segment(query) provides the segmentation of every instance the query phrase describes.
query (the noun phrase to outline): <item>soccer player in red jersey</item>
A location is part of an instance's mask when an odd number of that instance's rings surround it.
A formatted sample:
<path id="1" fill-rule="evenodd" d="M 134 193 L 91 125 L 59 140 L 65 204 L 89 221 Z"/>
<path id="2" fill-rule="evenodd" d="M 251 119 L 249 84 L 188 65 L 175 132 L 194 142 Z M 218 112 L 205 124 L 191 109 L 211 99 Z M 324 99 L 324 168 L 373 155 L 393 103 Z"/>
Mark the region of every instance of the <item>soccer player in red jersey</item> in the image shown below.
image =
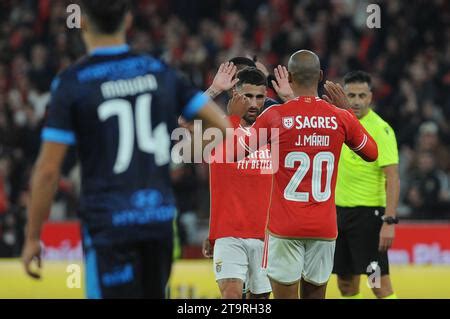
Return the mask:
<path id="1" fill-rule="evenodd" d="M 333 258 L 337 233 L 336 211 L 334 196 L 338 163 L 342 146 L 344 143 L 365 160 L 376 161 L 378 154 L 376 143 L 351 112 L 341 109 L 318 97 L 317 88 L 323 76 L 318 56 L 311 51 L 301 50 L 292 55 L 288 66 L 290 83 L 296 98 L 282 105 L 271 107 L 261 114 L 246 135 L 233 139 L 234 146 L 243 145 L 246 149 L 246 153 L 254 151 L 252 138 L 258 139 L 259 147 L 268 143 L 272 146 L 272 162 L 279 161 L 279 168 L 274 173 L 272 192 L 267 227 L 268 235 L 264 259 L 275 298 L 298 298 L 300 289 L 301 298 L 325 298 L 326 288 L 333 266 Z M 268 136 L 264 141 L 259 136 L 265 130 Z M 242 114 L 243 110 L 232 110 L 232 114 Z M 240 119 L 233 115 L 230 120 L 235 123 Z"/>
<path id="2" fill-rule="evenodd" d="M 241 161 L 230 163 L 223 163 L 224 158 L 219 158 L 223 153 L 216 150 L 215 154 L 217 162 L 212 161 L 210 168 L 211 212 L 210 223 L 210 233 L 204 249 L 205 256 L 210 257 L 213 250 L 214 268 L 215 276 L 223 299 L 241 299 L 244 286 L 249 290 L 248 298 L 269 298 L 271 290 L 270 282 L 262 266 L 265 230 L 271 189 L 271 157 L 269 148 L 262 148 Z M 248 67 L 240 71 L 234 81 L 233 77 L 236 70 L 231 64 L 222 65 L 218 75 L 228 81 L 236 84 L 233 90 L 233 96 L 229 104 L 229 109 L 234 109 L 235 105 L 245 108 L 245 113 L 233 124 L 236 130 L 245 131 L 247 127 L 251 126 L 262 111 L 266 97 L 267 79 L 261 71 L 252 67 Z M 224 148 L 225 143 L 217 147 Z"/>
<path id="3" fill-rule="evenodd" d="M 215 76 L 211 85 L 205 93 L 207 94 L 213 99 L 215 98 L 224 92 L 227 92 L 230 98 L 232 97 L 232 90 L 237 82 L 238 79 L 234 78 L 235 74 L 245 68 L 250 67 L 258 68 L 267 78 L 268 70 L 262 63 L 253 61 L 254 60 L 244 57 L 235 57 L 230 60 L 221 64 L 217 73 Z M 276 92 L 284 102 L 288 98 L 291 91 L 289 84 L 278 77 L 278 69 L 275 69 L 275 80 L 271 82 L 276 85 Z M 264 104 L 264 109 L 275 104 L 279 104 L 276 100 L 266 97 Z M 279 81 L 278 85 L 276 81 Z M 279 66 L 280 70 L 281 66 Z"/>

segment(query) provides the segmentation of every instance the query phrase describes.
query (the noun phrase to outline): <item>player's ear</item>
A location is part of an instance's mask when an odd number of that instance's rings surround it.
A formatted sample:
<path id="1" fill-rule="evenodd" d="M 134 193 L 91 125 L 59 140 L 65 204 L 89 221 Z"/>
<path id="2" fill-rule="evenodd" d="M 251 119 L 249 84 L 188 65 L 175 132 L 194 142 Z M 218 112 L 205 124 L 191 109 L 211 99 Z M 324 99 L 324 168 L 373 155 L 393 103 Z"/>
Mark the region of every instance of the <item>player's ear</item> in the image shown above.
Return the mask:
<path id="1" fill-rule="evenodd" d="M 368 100 L 368 104 L 371 104 L 372 102 L 373 95 L 372 91 L 369 91 L 368 96 L 367 97 L 369 101 Z"/>
<path id="2" fill-rule="evenodd" d="M 322 74 L 324 74 L 322 69 L 321 71 L 320 69 L 320 74 L 319 83 L 323 81 L 324 77 L 324 75 Z"/>

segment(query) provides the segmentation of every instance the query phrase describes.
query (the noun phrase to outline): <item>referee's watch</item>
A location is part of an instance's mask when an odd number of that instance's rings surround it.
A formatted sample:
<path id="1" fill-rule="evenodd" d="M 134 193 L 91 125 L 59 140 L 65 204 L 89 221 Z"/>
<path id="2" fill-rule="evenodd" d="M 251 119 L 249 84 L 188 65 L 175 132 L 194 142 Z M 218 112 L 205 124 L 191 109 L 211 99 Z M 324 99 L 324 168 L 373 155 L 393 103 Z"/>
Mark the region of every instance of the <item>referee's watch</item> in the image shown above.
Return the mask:
<path id="1" fill-rule="evenodd" d="M 387 223 L 388 225 L 397 224 L 399 223 L 399 219 L 397 217 L 387 216 L 382 216 L 381 218 L 383 222 Z"/>

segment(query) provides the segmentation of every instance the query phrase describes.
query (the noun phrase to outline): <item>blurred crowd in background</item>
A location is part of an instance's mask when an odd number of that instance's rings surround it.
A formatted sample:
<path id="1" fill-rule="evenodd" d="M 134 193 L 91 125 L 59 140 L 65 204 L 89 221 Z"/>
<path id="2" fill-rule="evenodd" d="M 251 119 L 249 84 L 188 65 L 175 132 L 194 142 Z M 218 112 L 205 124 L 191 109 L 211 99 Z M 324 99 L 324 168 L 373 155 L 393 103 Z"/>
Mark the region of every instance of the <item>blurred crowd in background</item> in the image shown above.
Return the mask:
<path id="1" fill-rule="evenodd" d="M 286 65 L 289 56 L 298 49 L 306 48 L 318 52 L 327 79 L 341 82 L 345 72 L 360 69 L 370 72 L 373 78 L 374 108 L 396 131 L 400 154 L 401 200 L 399 216 L 409 219 L 450 219 L 450 203 L 450 2 L 445 0 L 383 1 L 343 0 L 216 0 L 135 0 L 134 5 L 135 25 L 129 32 L 129 41 L 134 49 L 151 53 L 188 74 L 194 83 L 205 90 L 210 85 L 219 64 L 235 56 L 257 57 L 270 71 L 279 64 Z M 0 239 L 0 250 L 9 249 L 14 252 L 22 245 L 17 235 L 23 225 L 30 173 L 40 147 L 40 130 L 45 120 L 46 108 L 50 97 L 49 90 L 53 76 L 86 53 L 78 30 L 67 28 L 67 5 L 77 1 L 53 0 L 0 0 Z M 203 239 L 208 226 L 209 202 L 208 165 L 183 165 L 173 167 L 172 176 L 179 204 L 180 228 L 183 243 L 197 243 Z M 69 162 L 65 166 L 58 193 L 58 199 L 52 210 L 52 219 L 67 219 L 76 216 L 76 201 L 79 190 L 79 178 L 76 166 Z M 366 10 L 369 3 L 378 3 L 381 8 L 381 29 L 369 29 L 366 24 L 368 14 Z M 257 200 L 257 193 L 248 195 Z"/>

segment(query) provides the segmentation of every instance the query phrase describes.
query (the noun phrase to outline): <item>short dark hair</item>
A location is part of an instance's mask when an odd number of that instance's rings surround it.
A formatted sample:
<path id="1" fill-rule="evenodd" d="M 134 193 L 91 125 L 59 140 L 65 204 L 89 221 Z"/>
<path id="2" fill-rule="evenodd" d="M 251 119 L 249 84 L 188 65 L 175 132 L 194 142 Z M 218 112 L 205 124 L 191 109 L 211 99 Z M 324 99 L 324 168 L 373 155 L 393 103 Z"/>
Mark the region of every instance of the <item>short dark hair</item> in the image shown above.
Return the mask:
<path id="1" fill-rule="evenodd" d="M 267 79 L 264 73 L 258 69 L 254 67 L 246 67 L 237 73 L 236 77 L 240 80 L 237 85 L 249 84 L 259 86 L 263 86 L 261 85 L 267 86 Z"/>
<path id="2" fill-rule="evenodd" d="M 354 71 L 347 73 L 344 77 L 344 84 L 357 83 L 367 83 L 370 89 L 372 83 L 371 78 L 371 76 L 366 72 L 359 70 L 358 71 Z"/>
<path id="3" fill-rule="evenodd" d="M 256 67 L 256 63 L 251 59 L 246 57 L 235 57 L 229 60 L 229 62 L 231 62 L 235 65 L 242 65 L 248 67 Z"/>
<path id="4" fill-rule="evenodd" d="M 111 34 L 117 32 L 122 25 L 125 16 L 131 6 L 129 0 L 81 0 L 82 11 L 84 10 L 89 19 L 96 27 L 98 32 L 107 34 Z"/>

